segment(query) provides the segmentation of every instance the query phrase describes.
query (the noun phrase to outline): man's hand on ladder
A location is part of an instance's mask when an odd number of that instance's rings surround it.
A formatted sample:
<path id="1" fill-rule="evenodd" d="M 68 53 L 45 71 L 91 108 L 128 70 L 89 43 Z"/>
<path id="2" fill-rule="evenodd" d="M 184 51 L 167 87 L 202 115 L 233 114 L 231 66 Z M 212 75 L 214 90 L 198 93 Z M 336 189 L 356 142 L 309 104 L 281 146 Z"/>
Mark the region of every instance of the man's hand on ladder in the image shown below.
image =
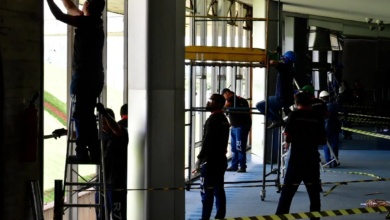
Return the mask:
<path id="1" fill-rule="evenodd" d="M 104 116 L 108 115 L 107 114 L 107 112 L 103 104 L 99 102 L 99 103 L 96 104 L 96 108 L 98 112 Z"/>

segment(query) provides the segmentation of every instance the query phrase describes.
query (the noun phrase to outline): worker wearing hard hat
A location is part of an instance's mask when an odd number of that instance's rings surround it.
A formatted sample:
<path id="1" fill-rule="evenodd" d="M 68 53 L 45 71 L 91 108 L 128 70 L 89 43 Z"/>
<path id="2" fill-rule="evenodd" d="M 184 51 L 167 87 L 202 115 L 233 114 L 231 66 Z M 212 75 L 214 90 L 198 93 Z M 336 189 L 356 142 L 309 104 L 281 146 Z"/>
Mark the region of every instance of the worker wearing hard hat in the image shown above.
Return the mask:
<path id="1" fill-rule="evenodd" d="M 267 116 L 272 122 L 267 128 L 268 129 L 276 128 L 285 125 L 281 115 L 280 116 L 279 111 L 283 109 L 283 110 L 287 116 L 290 111 L 289 107 L 294 104 L 294 93 L 293 84 L 294 68 L 294 64 L 297 59 L 295 52 L 291 51 L 286 51 L 283 55 L 280 60 L 270 60 L 270 65 L 275 67 L 278 71 L 276 87 L 276 91 L 274 96 L 269 96 L 268 99 L 261 101 L 256 104 L 256 108 L 258 109 L 261 114 L 265 114 L 265 104 L 268 100 L 267 107 L 268 107 Z"/>
<path id="2" fill-rule="evenodd" d="M 341 164 L 338 162 L 339 148 L 339 134 L 341 131 L 341 123 L 338 117 L 339 108 L 339 104 L 335 101 L 331 101 L 329 92 L 324 90 L 320 92 L 319 97 L 321 99 L 327 103 L 328 116 L 325 120 L 325 128 L 327 136 L 328 144 L 325 144 L 323 147 L 326 163 L 330 163 L 328 165 L 329 168 L 337 167 Z M 333 151 L 334 155 L 331 155 L 331 151 L 330 151 L 329 147 L 331 147 Z M 331 158 L 335 156 L 337 158 Z M 332 163 L 328 162 L 332 161 Z"/>

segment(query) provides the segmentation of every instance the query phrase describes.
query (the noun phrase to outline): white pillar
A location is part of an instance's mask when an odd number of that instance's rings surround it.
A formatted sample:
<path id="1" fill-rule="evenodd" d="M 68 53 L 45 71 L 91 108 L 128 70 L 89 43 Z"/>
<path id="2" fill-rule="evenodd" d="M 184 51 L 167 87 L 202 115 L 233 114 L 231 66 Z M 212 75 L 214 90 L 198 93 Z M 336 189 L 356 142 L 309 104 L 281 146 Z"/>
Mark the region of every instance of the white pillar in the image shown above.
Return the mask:
<path id="1" fill-rule="evenodd" d="M 128 95 L 129 119 L 128 174 L 128 192 L 127 219 L 184 219 L 185 194 L 183 190 L 156 191 L 146 190 L 131 190 L 136 189 L 171 187 L 184 187 L 184 55 L 185 1 L 179 0 L 145 0 L 128 2 L 128 66 L 129 72 L 128 83 L 129 91 Z"/>

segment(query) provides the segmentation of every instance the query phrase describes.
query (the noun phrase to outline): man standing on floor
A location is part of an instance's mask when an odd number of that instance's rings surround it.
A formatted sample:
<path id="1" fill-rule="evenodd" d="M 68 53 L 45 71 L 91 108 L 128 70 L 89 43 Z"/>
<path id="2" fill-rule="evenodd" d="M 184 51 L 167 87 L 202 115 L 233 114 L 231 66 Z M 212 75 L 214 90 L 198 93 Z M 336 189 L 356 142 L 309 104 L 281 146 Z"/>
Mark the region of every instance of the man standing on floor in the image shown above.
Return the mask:
<path id="1" fill-rule="evenodd" d="M 306 92 L 295 94 L 295 101 L 298 109 L 290 113 L 286 123 L 284 134 L 286 142 L 286 148 L 291 148 L 290 157 L 281 192 L 276 214 L 285 214 L 289 213 L 292 200 L 301 182 L 303 181 L 306 187 L 310 200 L 310 212 L 316 211 L 320 211 L 321 207 L 320 194 L 320 170 L 318 166 L 320 159 L 320 155 L 318 151 L 318 146 L 326 143 L 326 136 L 323 116 L 312 110 L 310 98 Z M 310 218 L 314 220 L 319 218 Z"/>
<path id="2" fill-rule="evenodd" d="M 231 150 L 232 154 L 231 165 L 226 171 L 236 171 L 242 173 L 246 172 L 246 150 L 249 131 L 250 131 L 252 122 L 251 118 L 249 105 L 247 100 L 239 96 L 236 96 L 234 92 L 226 88 L 222 90 L 222 94 L 226 101 L 224 108 L 226 109 L 229 119 L 231 126 Z"/>
<path id="3" fill-rule="evenodd" d="M 104 42 L 105 37 L 103 27 L 102 12 L 105 6 L 105 0 L 86 0 L 81 11 L 71 0 L 62 0 L 68 14 L 63 13 L 54 2 L 54 0 L 47 0 L 50 10 L 56 19 L 76 28 L 74 38 L 74 46 L 72 70 L 72 80 L 70 90 L 71 95 L 75 98 L 73 118 L 75 120 L 76 134 L 76 157 L 71 157 L 68 159 L 77 162 L 96 162 L 100 161 L 100 153 L 96 120 L 94 109 L 98 98 L 102 90 L 104 82 L 104 71 L 102 58 Z"/>
<path id="4" fill-rule="evenodd" d="M 214 219 L 224 219 L 226 212 L 226 197 L 224 189 L 224 176 L 227 165 L 227 157 L 226 157 L 229 135 L 229 123 L 222 109 L 225 103 L 225 100 L 223 96 L 218 94 L 213 94 L 206 106 L 206 110 L 211 112 L 211 114 L 204 124 L 202 146 L 200 153 L 197 157 L 196 168 L 193 172 L 200 171 L 201 183 L 201 195 L 203 207 L 202 210 L 202 220 L 206 220 L 210 219 L 213 206 L 214 197 L 215 195 L 216 202 L 215 202 L 217 211 Z"/>
<path id="5" fill-rule="evenodd" d="M 108 210 L 112 217 L 111 220 L 125 220 L 127 216 L 126 208 L 127 204 L 127 159 L 128 141 L 129 142 L 127 129 L 128 125 L 127 115 L 128 109 L 127 104 L 123 105 L 120 110 L 121 120 L 115 122 L 115 113 L 110 109 L 105 107 L 99 102 L 96 107 L 99 112 L 103 117 L 102 129 L 103 131 L 103 137 L 105 149 L 104 156 L 106 173 L 105 173 L 108 199 L 107 200 Z M 97 219 L 102 220 L 104 219 L 104 215 L 97 212 Z M 99 193 L 97 193 L 96 201 L 98 204 Z"/>
<path id="6" fill-rule="evenodd" d="M 339 148 L 339 135 L 341 131 L 341 123 L 339 119 L 339 113 L 340 109 L 337 101 L 330 101 L 330 94 L 325 90 L 320 92 L 319 98 L 325 102 L 326 102 L 328 111 L 328 116 L 325 120 L 325 127 L 328 143 L 323 146 L 324 154 L 327 166 L 330 168 L 337 167 L 341 164 L 338 162 Z M 335 155 L 331 155 L 330 147 L 334 154 Z M 332 164 L 329 162 L 333 160 Z"/>

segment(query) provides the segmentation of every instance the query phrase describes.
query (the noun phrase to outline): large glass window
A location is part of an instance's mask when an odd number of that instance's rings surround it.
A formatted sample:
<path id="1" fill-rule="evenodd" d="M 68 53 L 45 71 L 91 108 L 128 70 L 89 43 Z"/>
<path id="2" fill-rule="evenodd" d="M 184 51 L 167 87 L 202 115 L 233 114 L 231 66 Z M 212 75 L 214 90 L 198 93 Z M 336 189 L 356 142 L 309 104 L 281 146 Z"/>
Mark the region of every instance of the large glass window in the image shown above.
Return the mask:
<path id="1" fill-rule="evenodd" d="M 197 155 L 200 150 L 203 130 L 203 125 L 210 113 L 205 112 L 205 107 L 207 100 L 212 93 L 216 92 L 220 93 L 222 89 L 228 87 L 233 90 L 238 94 L 246 98 L 250 98 L 248 85 L 250 74 L 249 68 L 242 68 L 225 65 L 228 61 L 202 60 L 204 61 L 197 61 L 204 64 L 200 65 L 193 63 L 186 67 L 185 89 L 186 97 L 186 128 L 186 167 L 193 169 L 194 164 Z M 194 9 L 193 1 L 187 0 L 186 36 L 185 41 L 186 45 L 203 46 L 236 47 L 249 47 L 251 29 L 244 25 L 244 21 L 233 21 L 227 18 L 233 13 L 231 18 L 240 17 L 251 7 L 246 6 L 244 11 L 244 4 L 235 2 L 231 7 L 232 2 L 226 1 L 218 2 L 205 0 L 196 2 L 200 8 Z M 209 63 L 215 63 L 218 62 L 222 65 L 208 66 Z M 190 159 L 193 164 L 188 164 Z M 193 14 L 194 10 L 198 13 Z"/>
<path id="2" fill-rule="evenodd" d="M 202 139 L 203 125 L 209 114 L 204 111 L 207 100 L 212 93 L 219 92 L 226 87 L 237 89 L 236 93 L 245 97 L 249 92 L 247 84 L 249 76 L 249 69 L 226 66 L 193 66 L 187 65 L 185 69 L 185 109 L 197 108 L 195 111 L 186 111 L 185 118 L 185 143 L 186 149 L 185 168 L 192 168 L 193 164 L 189 164 L 189 158 L 193 163 L 200 148 L 200 143 Z M 67 102 L 70 98 L 68 89 L 70 80 L 69 62 L 73 45 L 68 45 L 68 26 L 54 19 L 49 9 L 45 7 L 45 107 L 45 134 L 50 134 L 54 129 L 67 127 Z M 185 46 L 193 45 L 243 47 L 249 47 L 250 31 L 243 21 L 230 22 L 225 18 L 231 15 L 224 9 L 230 7 L 231 2 L 220 2 L 204 0 L 203 10 L 194 10 L 194 1 L 186 0 Z M 104 91 L 104 98 L 106 107 L 112 108 L 116 115 L 116 119 L 119 120 L 119 109 L 124 103 L 124 94 L 126 74 L 124 70 L 124 19 L 123 14 L 107 12 L 106 54 L 106 75 Z M 48 189 L 53 187 L 54 179 L 64 179 L 64 174 L 66 147 L 66 138 L 48 139 L 44 141 L 45 155 L 45 168 L 44 173 L 45 177 L 44 188 Z M 233 16 L 243 16 L 241 11 L 243 4 L 235 2 L 233 8 Z M 80 173 L 87 175 L 95 173 L 97 168 L 91 166 L 84 171 L 81 167 Z M 57 2 L 61 9 L 65 11 L 61 2 Z M 223 7 L 217 4 L 228 4 Z M 192 145 L 192 150 L 188 147 Z"/>

